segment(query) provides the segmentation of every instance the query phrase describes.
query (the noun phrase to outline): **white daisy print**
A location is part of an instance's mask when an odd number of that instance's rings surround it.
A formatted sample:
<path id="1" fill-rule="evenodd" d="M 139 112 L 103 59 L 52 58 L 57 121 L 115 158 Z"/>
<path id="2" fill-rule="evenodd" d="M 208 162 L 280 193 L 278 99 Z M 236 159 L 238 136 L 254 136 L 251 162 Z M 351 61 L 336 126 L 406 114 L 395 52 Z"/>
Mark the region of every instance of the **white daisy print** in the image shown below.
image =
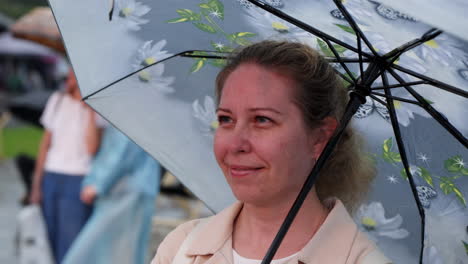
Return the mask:
<path id="1" fill-rule="evenodd" d="M 215 104 L 213 99 L 209 96 L 205 96 L 203 105 L 201 105 L 198 99 L 194 101 L 192 105 L 193 111 L 193 116 L 199 121 L 202 132 L 207 135 L 212 135 L 219 125 L 217 120 Z"/>
<path id="2" fill-rule="evenodd" d="M 141 30 L 141 25 L 145 24 L 150 21 L 141 17 L 145 15 L 152 9 L 150 7 L 134 0 L 115 0 L 115 8 L 118 13 L 117 14 L 118 19 L 123 22 L 126 27 L 131 30 Z"/>
<path id="3" fill-rule="evenodd" d="M 373 239 L 377 239 L 377 237 L 382 236 L 388 237 L 394 239 L 401 239 L 405 238 L 410 234 L 407 230 L 401 227 L 403 222 L 403 218 L 398 214 L 396 216 L 389 218 L 385 218 L 385 211 L 383 205 L 379 202 L 372 202 L 368 205 L 361 205 L 357 213 L 357 221 L 360 229 L 369 234 Z"/>

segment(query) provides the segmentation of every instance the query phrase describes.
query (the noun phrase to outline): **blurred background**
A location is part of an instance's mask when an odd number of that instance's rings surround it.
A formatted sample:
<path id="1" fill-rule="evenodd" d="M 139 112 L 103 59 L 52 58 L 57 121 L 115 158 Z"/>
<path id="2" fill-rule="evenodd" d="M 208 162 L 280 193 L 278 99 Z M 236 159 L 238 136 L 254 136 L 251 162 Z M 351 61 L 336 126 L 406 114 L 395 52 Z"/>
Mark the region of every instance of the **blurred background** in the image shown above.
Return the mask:
<path id="1" fill-rule="evenodd" d="M 28 28 L 19 25 L 27 14 L 32 14 L 35 10 L 47 8 L 48 3 L 44 0 L 0 0 L 0 239 L 1 243 L 0 252 L 0 263 L 20 263 L 21 245 L 20 227 L 18 223 L 18 216 L 23 208 L 28 205 L 28 193 L 40 143 L 44 130 L 39 121 L 48 99 L 52 93 L 64 88 L 69 68 L 65 52 L 55 42 L 59 41 L 45 26 L 49 27 L 55 23 L 51 17 L 42 18 L 46 23 L 36 23 L 44 26 Z M 154 213 L 152 217 L 147 259 L 154 255 L 156 248 L 165 235 L 179 224 L 193 218 L 203 217 L 212 213 L 176 180 L 171 174 L 161 167 L 160 171 L 155 172 L 155 177 L 160 177 L 160 184 L 156 186 L 158 195 L 154 203 Z M 47 35 L 45 39 L 38 39 L 39 34 L 42 38 Z M 33 228 L 35 224 L 29 223 Z"/>

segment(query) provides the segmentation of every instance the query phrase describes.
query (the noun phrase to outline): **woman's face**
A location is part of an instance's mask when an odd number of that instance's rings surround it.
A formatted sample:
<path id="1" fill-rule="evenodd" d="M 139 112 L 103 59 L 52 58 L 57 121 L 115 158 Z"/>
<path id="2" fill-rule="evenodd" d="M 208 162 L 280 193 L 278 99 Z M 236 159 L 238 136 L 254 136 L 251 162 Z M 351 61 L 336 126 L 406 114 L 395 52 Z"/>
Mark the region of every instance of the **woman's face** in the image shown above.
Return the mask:
<path id="1" fill-rule="evenodd" d="M 315 133 L 306 127 L 299 109 L 293 102 L 293 91 L 294 81 L 288 77 L 276 71 L 271 71 L 254 63 L 246 63 L 241 65 L 228 76 L 225 82 L 217 112 L 219 126 L 216 132 L 214 142 L 214 150 L 217 161 L 221 168 L 237 199 L 252 204 L 263 205 L 285 201 L 290 201 L 296 197 L 314 163 L 315 159 L 318 155 L 316 146 Z"/>

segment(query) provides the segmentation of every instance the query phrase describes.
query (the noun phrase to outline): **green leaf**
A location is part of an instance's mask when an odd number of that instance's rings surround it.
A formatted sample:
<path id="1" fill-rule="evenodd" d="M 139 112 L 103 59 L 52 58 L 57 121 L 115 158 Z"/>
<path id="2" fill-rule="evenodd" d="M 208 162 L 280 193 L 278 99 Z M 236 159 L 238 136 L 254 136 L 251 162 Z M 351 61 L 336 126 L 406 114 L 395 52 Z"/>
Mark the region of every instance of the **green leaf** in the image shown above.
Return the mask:
<path id="1" fill-rule="evenodd" d="M 383 146 L 383 151 L 384 153 L 389 152 L 390 152 L 393 146 L 393 139 L 391 138 L 389 138 L 385 140 L 384 141 L 382 148 Z"/>
<path id="2" fill-rule="evenodd" d="M 426 98 L 422 98 L 429 104 L 434 104 L 434 102 Z"/>
<path id="3" fill-rule="evenodd" d="M 408 174 L 407 176 L 405 168 L 403 168 L 400 170 L 400 174 L 402 177 L 403 178 L 406 180 L 408 180 Z"/>
<path id="4" fill-rule="evenodd" d="M 396 163 L 401 162 L 401 157 L 399 153 L 393 152 L 384 152 L 382 155 L 382 157 L 384 160 L 385 161 L 392 164 Z"/>
<path id="5" fill-rule="evenodd" d="M 329 49 L 328 45 L 323 40 L 319 39 L 317 39 L 317 43 L 318 43 L 320 49 L 324 55 L 330 57 L 334 56 L 333 52 Z"/>
<path id="6" fill-rule="evenodd" d="M 256 34 L 251 32 L 238 32 L 236 33 L 235 33 L 237 37 L 252 37 L 256 36 Z"/>
<path id="7" fill-rule="evenodd" d="M 220 59 L 210 59 L 209 62 L 211 65 L 217 67 L 221 68 L 225 66 L 226 66 L 226 60 Z"/>
<path id="8" fill-rule="evenodd" d="M 192 65 L 191 69 L 191 73 L 194 73 L 200 70 L 205 64 L 206 58 L 200 58 L 195 60 L 197 61 Z"/>
<path id="9" fill-rule="evenodd" d="M 210 0 L 209 2 L 205 3 L 199 4 L 199 7 L 206 11 L 202 12 L 207 15 L 212 15 L 210 16 L 216 17 L 222 20 L 224 19 L 224 5 L 218 0 Z"/>
<path id="10" fill-rule="evenodd" d="M 444 193 L 444 194 L 448 195 L 446 194 L 452 193 L 455 186 L 451 178 L 443 176 L 443 177 L 440 178 L 440 182 L 439 186 Z"/>
<path id="11" fill-rule="evenodd" d="M 420 171 L 421 169 L 421 175 L 420 175 L 431 187 L 435 187 L 433 185 L 433 180 L 431 174 L 430 175 L 429 171 L 422 167 L 419 167 Z"/>
<path id="12" fill-rule="evenodd" d="M 180 16 L 185 17 L 190 17 L 194 15 L 195 13 L 195 12 L 189 9 L 177 9 L 176 11 Z"/>
<path id="13" fill-rule="evenodd" d="M 466 206 L 466 201 L 463 194 L 461 192 L 456 186 L 455 188 L 454 186 L 453 191 L 460 202 L 466 207 L 467 205 Z"/>
<path id="14" fill-rule="evenodd" d="M 187 18 L 187 20 L 192 21 L 199 21 L 201 20 L 201 16 L 200 14 L 188 9 L 179 9 L 175 11 L 183 18 Z"/>
<path id="15" fill-rule="evenodd" d="M 210 33 L 215 33 L 217 32 L 215 28 L 210 25 L 202 23 L 200 23 L 196 22 L 198 23 L 193 23 L 195 26 L 203 31 Z"/>
<path id="16" fill-rule="evenodd" d="M 255 36 L 255 34 L 247 32 L 238 32 L 228 35 L 227 37 L 230 41 L 242 46 L 245 46 L 251 44 L 251 41 L 248 40 L 244 37 L 250 37 Z"/>
<path id="17" fill-rule="evenodd" d="M 328 46 L 326 42 L 318 38 L 317 37 L 317 42 L 319 46 L 320 49 L 324 55 L 324 56 L 329 57 L 333 57 L 335 56 L 331 49 Z M 334 49 L 336 50 L 339 55 L 343 55 L 343 54 L 347 49 L 339 45 L 333 45 Z"/>
<path id="18" fill-rule="evenodd" d="M 339 24 L 334 24 L 346 32 L 356 35 L 355 31 L 350 27 L 345 25 Z"/>
<path id="19" fill-rule="evenodd" d="M 465 252 L 468 256 L 468 243 L 464 241 L 461 242 L 463 243 L 465 250 Z"/>
<path id="20" fill-rule="evenodd" d="M 347 49 L 339 45 L 333 45 L 333 46 L 337 52 L 341 55 L 347 50 Z"/>
<path id="21" fill-rule="evenodd" d="M 165 22 L 170 23 L 176 23 L 185 22 L 189 20 L 189 19 L 185 17 L 180 17 L 182 18 L 177 18 L 168 20 Z"/>
<path id="22" fill-rule="evenodd" d="M 462 168 L 461 171 L 462 174 L 466 176 L 468 176 L 468 169 L 466 168 Z"/>
<path id="23" fill-rule="evenodd" d="M 444 165 L 446 170 L 453 173 L 462 172 L 463 167 L 464 169 L 463 162 L 461 155 L 456 155 L 458 156 L 454 156 L 446 160 L 445 159 Z"/>

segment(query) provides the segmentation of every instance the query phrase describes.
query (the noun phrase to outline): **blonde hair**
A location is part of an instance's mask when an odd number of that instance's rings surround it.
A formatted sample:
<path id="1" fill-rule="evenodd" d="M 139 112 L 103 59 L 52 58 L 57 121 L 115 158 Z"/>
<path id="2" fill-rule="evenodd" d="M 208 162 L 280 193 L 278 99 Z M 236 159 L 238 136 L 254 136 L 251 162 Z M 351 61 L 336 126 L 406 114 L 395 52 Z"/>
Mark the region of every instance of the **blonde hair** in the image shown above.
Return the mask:
<path id="1" fill-rule="evenodd" d="M 302 113 L 304 122 L 308 128 L 313 129 L 322 126 L 322 120 L 326 117 L 332 117 L 339 122 L 345 110 L 346 105 L 349 99 L 347 92 L 341 80 L 330 65 L 317 51 L 306 45 L 300 43 L 283 41 L 263 41 L 243 48 L 233 53 L 227 64 L 218 75 L 216 81 L 216 95 L 218 104 L 222 93 L 223 86 L 228 76 L 240 65 L 244 63 L 255 63 L 267 69 L 284 73 L 291 77 L 296 83 L 294 101 Z M 350 124 L 345 130 L 338 144 L 322 170 L 315 184 L 318 196 L 321 201 L 329 197 L 338 197 L 345 205 L 349 211 L 353 212 L 366 195 L 375 176 L 375 170 L 372 163 L 366 157 L 362 151 L 362 141 Z"/>

